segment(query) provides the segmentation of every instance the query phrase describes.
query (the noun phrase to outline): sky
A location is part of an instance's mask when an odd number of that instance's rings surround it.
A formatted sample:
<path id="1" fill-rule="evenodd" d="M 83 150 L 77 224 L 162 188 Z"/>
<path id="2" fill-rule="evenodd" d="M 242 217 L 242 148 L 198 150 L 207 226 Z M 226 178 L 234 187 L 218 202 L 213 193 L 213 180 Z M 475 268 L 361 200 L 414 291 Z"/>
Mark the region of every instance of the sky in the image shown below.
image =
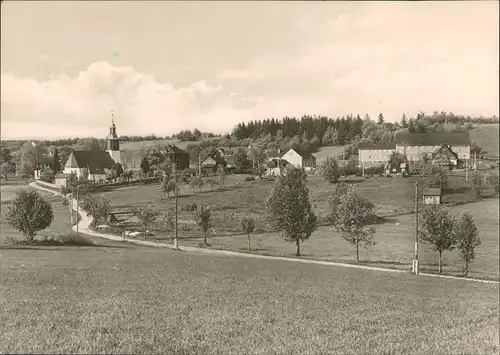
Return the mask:
<path id="1" fill-rule="evenodd" d="M 498 1 L 448 2 L 217 2 L 174 1 L 138 2 L 72 2 L 68 1 L 34 2 L 8 1 L 2 3 L 1 20 L 1 139 L 46 139 L 89 136 L 104 137 L 108 133 L 113 109 L 119 135 L 169 135 L 186 128 L 218 133 L 230 132 L 238 122 L 274 117 L 312 115 L 338 116 L 368 113 L 374 120 L 381 111 L 388 122 L 399 120 L 402 115 L 415 116 L 417 112 L 444 111 L 467 115 L 499 116 L 499 5 Z"/>

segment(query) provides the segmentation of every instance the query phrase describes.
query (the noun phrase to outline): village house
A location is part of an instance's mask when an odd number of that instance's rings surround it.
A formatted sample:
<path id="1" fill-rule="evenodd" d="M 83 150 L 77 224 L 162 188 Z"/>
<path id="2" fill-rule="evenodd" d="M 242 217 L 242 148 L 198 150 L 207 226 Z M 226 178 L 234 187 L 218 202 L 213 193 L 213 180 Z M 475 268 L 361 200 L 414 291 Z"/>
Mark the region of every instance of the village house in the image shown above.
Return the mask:
<path id="1" fill-rule="evenodd" d="M 459 169 L 463 168 L 463 161 L 458 158 L 458 154 L 452 151 L 451 146 L 444 144 L 434 152 L 431 157 L 431 164 L 442 167 L 449 170 L 455 169 Z"/>
<path id="2" fill-rule="evenodd" d="M 457 156 L 461 160 L 470 159 L 470 138 L 469 133 L 451 133 L 447 132 L 443 133 L 416 133 L 398 132 L 395 136 L 396 150 L 397 152 L 405 155 L 410 162 L 419 161 L 421 160 L 424 154 L 431 155 L 434 153 L 444 145 L 447 145 Z"/>
<path id="3" fill-rule="evenodd" d="M 374 144 L 365 142 L 361 142 L 359 146 L 359 165 L 365 167 L 388 163 L 393 152 L 397 152 L 407 157 L 408 162 L 414 162 L 422 160 L 425 155 L 443 163 L 448 159 L 452 167 L 461 168 L 463 160 L 470 159 L 470 138 L 468 133 L 416 133 L 398 132 L 395 136 L 395 142 L 381 142 Z"/>
<path id="4" fill-rule="evenodd" d="M 183 150 L 172 144 L 170 144 L 165 147 L 166 155 L 166 157 L 175 165 L 176 170 L 181 170 L 188 169 L 190 164 L 190 160 L 189 153 Z"/>
<path id="5" fill-rule="evenodd" d="M 396 149 L 396 144 L 393 142 L 379 142 L 375 144 L 372 144 L 368 142 L 361 142 L 359 145 L 359 161 L 361 166 L 368 167 L 388 163 L 392 154 Z"/>
<path id="6" fill-rule="evenodd" d="M 94 150 L 96 151 L 72 151 L 65 166 L 64 165 L 63 175 L 57 175 L 56 178 L 61 183 L 64 176 L 70 176 L 68 175 L 74 172 L 79 179 L 83 175 L 85 170 L 88 172 L 88 180 L 96 182 L 105 180 L 111 176 L 115 163 L 108 152 Z"/>
<path id="7" fill-rule="evenodd" d="M 219 150 L 215 150 L 203 157 L 200 157 L 201 166 L 201 170 L 205 172 L 206 173 L 216 173 L 217 169 L 221 166 L 226 167 L 227 163 L 225 159 L 222 156 L 220 151 Z M 198 164 L 196 164 L 192 167 L 195 167 L 198 171 L 199 167 Z"/>
<path id="8" fill-rule="evenodd" d="M 294 166 L 298 168 L 304 168 L 307 172 L 316 167 L 316 157 L 312 154 L 305 152 L 298 152 L 293 149 L 290 149 L 284 153 L 281 152 L 281 150 L 275 151 L 269 151 L 266 153 L 267 159 L 267 170 L 266 174 L 271 175 L 279 175 L 282 170 L 287 166 L 290 165 Z"/>
<path id="9" fill-rule="evenodd" d="M 423 201 L 423 203 L 427 205 L 432 204 L 441 204 L 442 202 L 442 198 L 443 194 L 441 188 L 425 188 L 422 193 Z"/>
<path id="10" fill-rule="evenodd" d="M 312 169 L 316 167 L 316 157 L 312 154 L 307 152 L 303 152 L 299 153 L 293 149 L 289 149 L 286 153 L 281 156 L 280 159 L 285 160 L 290 164 L 298 168 L 303 168 L 307 171 Z"/>

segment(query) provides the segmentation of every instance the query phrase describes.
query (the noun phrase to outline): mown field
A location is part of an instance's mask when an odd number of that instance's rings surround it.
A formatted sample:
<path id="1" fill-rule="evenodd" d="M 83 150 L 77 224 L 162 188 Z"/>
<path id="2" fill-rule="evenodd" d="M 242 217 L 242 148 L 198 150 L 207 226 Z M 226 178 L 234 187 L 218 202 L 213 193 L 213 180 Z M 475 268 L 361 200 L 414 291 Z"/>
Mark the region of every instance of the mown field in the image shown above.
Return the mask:
<path id="1" fill-rule="evenodd" d="M 225 257 L 130 246 L 109 245 L 100 247 L 66 247 L 41 250 L 0 250 L 2 265 L 0 296 L 0 349 L 5 353 L 166 353 L 193 354 L 211 353 L 228 354 L 240 353 L 255 354 L 284 353 L 310 354 L 315 353 L 341 354 L 354 353 L 387 354 L 497 354 L 499 350 L 499 289 L 496 285 L 395 274 L 278 261 Z"/>
<path id="2" fill-rule="evenodd" d="M 499 157 L 499 124 L 486 124 L 482 125 L 479 125 L 470 131 L 471 140 L 474 140 L 478 145 L 478 146 L 487 151 L 486 156 L 492 156 Z"/>
<path id="3" fill-rule="evenodd" d="M 295 245 L 287 243 L 280 238 L 278 233 L 267 233 L 264 217 L 264 202 L 275 181 L 264 181 L 242 182 L 242 176 L 234 175 L 229 177 L 228 186 L 218 191 L 193 192 L 191 188 L 183 186 L 179 200 L 179 208 L 193 203 L 209 205 L 212 211 L 212 228 L 209 233 L 209 242 L 213 248 L 242 251 L 247 250 L 247 237 L 241 233 L 238 221 L 245 214 L 251 214 L 256 222 L 256 229 L 251 238 L 251 245 L 253 252 L 269 255 L 290 256 L 295 255 Z M 360 255 L 363 262 L 373 265 L 407 269 L 411 266 L 415 228 L 414 205 L 414 183 L 419 177 L 405 178 L 395 177 L 391 178 L 375 177 L 367 179 L 350 177 L 351 181 L 362 196 L 375 203 L 377 215 L 384 218 L 378 226 L 375 238 L 378 244 L 367 250 L 362 249 Z M 476 203 L 456 206 L 452 208 L 457 217 L 461 209 L 466 208 L 477 218 L 484 244 L 478 249 L 478 258 L 473 264 L 471 276 L 498 279 L 499 275 L 498 262 L 498 196 Z M 303 257 L 336 261 L 351 262 L 355 261 L 355 248 L 347 243 L 327 226 L 321 226 L 301 247 Z M 115 208 L 152 205 L 157 207 L 161 210 L 175 207 L 175 198 L 160 198 L 159 184 L 119 189 L 106 194 Z M 323 225 L 329 212 L 328 203 L 329 195 L 335 187 L 326 184 L 322 178 L 312 175 L 308 181 L 312 204 Z M 192 222 L 192 212 L 180 210 L 179 215 L 179 232 L 181 245 L 198 246 L 203 241 L 202 234 Z M 463 189 L 466 185 L 464 177 L 459 175 L 450 177 L 450 184 L 456 187 L 455 195 L 451 189 L 443 200 L 451 205 L 475 200 L 473 193 Z M 437 255 L 430 246 L 421 245 L 421 263 L 424 271 L 437 271 Z M 444 271 L 453 274 L 460 274 L 461 266 L 457 251 L 444 254 Z M 126 222 L 111 229 L 113 233 L 120 233 L 125 230 L 141 230 L 133 217 Z M 173 233 L 157 231 L 152 239 L 170 243 Z M 487 195 L 491 195 L 492 191 L 486 190 Z M 424 207 L 419 200 L 420 209 Z M 161 216 L 157 221 L 161 223 Z"/>

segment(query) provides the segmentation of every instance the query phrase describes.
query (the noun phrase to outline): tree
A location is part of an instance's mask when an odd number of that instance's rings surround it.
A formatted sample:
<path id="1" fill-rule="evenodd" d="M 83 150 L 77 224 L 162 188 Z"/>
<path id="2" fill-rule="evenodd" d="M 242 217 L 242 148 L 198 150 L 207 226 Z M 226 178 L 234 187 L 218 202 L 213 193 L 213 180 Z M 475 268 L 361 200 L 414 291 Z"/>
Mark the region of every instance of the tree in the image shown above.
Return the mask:
<path id="1" fill-rule="evenodd" d="M 166 208 L 162 213 L 162 218 L 160 222 L 160 227 L 159 229 L 164 231 L 167 232 L 171 232 L 175 230 L 175 210 L 172 208 Z"/>
<path id="2" fill-rule="evenodd" d="M 195 188 L 199 188 L 200 193 L 204 185 L 204 181 L 202 177 L 198 175 L 192 178 L 190 182 L 190 186 L 194 189 L 192 190 L 195 191 Z"/>
<path id="3" fill-rule="evenodd" d="M 349 187 L 347 183 L 343 182 L 337 185 L 335 190 L 330 196 L 329 201 L 330 213 L 329 217 L 329 221 L 331 225 L 335 225 L 338 218 L 337 217 L 337 213 L 338 207 L 340 203 L 340 199 L 343 195 L 349 191 Z"/>
<path id="4" fill-rule="evenodd" d="M 147 158 L 144 156 L 141 160 L 140 166 L 143 173 L 146 174 L 150 171 L 150 165 Z"/>
<path id="5" fill-rule="evenodd" d="M 214 188 L 214 187 L 218 185 L 218 183 L 214 178 L 210 177 L 208 177 L 205 182 L 206 182 L 207 186 L 208 184 L 213 192 Z"/>
<path id="6" fill-rule="evenodd" d="M 408 122 L 407 118 L 405 114 L 403 114 L 401 120 L 401 127 L 404 128 L 408 128 Z"/>
<path id="7" fill-rule="evenodd" d="M 494 172 L 493 172 L 488 175 L 487 179 L 488 185 L 489 183 L 497 194 L 498 194 L 500 189 L 499 178 L 499 177 L 498 173 Z"/>
<path id="8" fill-rule="evenodd" d="M 137 208 L 133 208 L 132 210 L 132 214 L 138 218 L 143 227 L 144 233 L 144 239 L 148 238 L 147 237 L 147 229 L 148 225 L 154 223 L 157 217 L 158 213 L 158 211 L 150 206 L 146 206 L 148 207 Z"/>
<path id="9" fill-rule="evenodd" d="M 460 256 L 465 264 L 463 268 L 463 275 L 468 276 L 470 262 L 474 259 L 475 255 L 475 248 L 479 246 L 481 243 L 476 225 L 472 216 L 468 211 L 462 212 L 456 225 L 455 232 L 456 239 L 457 243 L 457 247 L 460 251 Z"/>
<path id="10" fill-rule="evenodd" d="M 164 175 L 162 182 L 160 186 L 161 192 L 161 198 L 163 198 L 165 193 L 169 197 L 168 185 L 170 181 L 169 177 L 165 176 Z"/>
<path id="11" fill-rule="evenodd" d="M 195 128 L 193 131 L 193 136 L 195 140 L 199 139 L 202 135 L 201 131 L 199 129 Z"/>
<path id="12" fill-rule="evenodd" d="M 381 112 L 378 116 L 378 121 L 376 122 L 380 125 L 383 125 L 384 123 L 384 117 L 382 113 Z"/>
<path id="13" fill-rule="evenodd" d="M 43 198 L 37 191 L 23 189 L 18 192 L 7 212 L 7 220 L 10 226 L 22 232 L 27 241 L 32 242 L 37 232 L 45 229 L 50 226 L 54 218 L 53 210 L 51 204 L 45 200 Z"/>
<path id="14" fill-rule="evenodd" d="M 327 159 L 321 164 L 320 169 L 320 173 L 326 181 L 332 184 L 337 182 L 340 176 L 340 168 L 336 159 L 337 158 L 331 157 L 327 157 Z"/>
<path id="15" fill-rule="evenodd" d="M 113 173 L 118 179 L 124 172 L 122 165 L 120 163 L 116 163 L 113 168 Z"/>
<path id="16" fill-rule="evenodd" d="M 233 158 L 234 164 L 237 172 L 240 173 L 244 173 L 251 169 L 252 163 L 250 159 L 249 159 L 245 150 L 241 148 L 238 148 L 234 153 Z"/>
<path id="17" fill-rule="evenodd" d="M 484 180 L 483 176 L 479 173 L 475 171 L 472 175 L 470 182 L 470 185 L 475 194 L 477 198 L 481 198 L 482 197 L 485 186 Z"/>
<path id="18" fill-rule="evenodd" d="M 449 179 L 448 175 L 448 171 L 441 167 L 433 165 L 427 164 L 424 168 L 424 174 L 428 176 L 427 183 L 428 187 L 433 188 L 444 188 L 448 187 L 448 183 Z"/>
<path id="19" fill-rule="evenodd" d="M 306 241 L 317 227 L 317 218 L 312 209 L 309 199 L 309 190 L 307 187 L 307 176 L 304 170 L 292 167 L 287 169 L 287 173 L 278 177 L 273 188 L 265 202 L 265 215 L 269 225 L 274 228 L 281 231 L 281 237 L 285 240 L 291 242 L 295 242 L 297 247 L 296 255 L 300 257 L 300 241 Z"/>
<path id="20" fill-rule="evenodd" d="M 168 178 L 169 179 L 172 177 L 174 166 L 171 160 L 170 159 L 166 159 L 164 162 L 159 165 L 159 170 L 163 172 L 163 176 Z"/>
<path id="21" fill-rule="evenodd" d="M 204 238 L 204 244 L 208 246 L 207 239 L 207 234 L 210 227 L 210 223 L 211 213 L 208 207 L 201 204 L 200 204 L 194 212 L 193 210 L 193 218 L 199 229 L 203 232 Z"/>
<path id="22" fill-rule="evenodd" d="M 61 165 L 60 161 L 59 152 L 57 148 L 55 148 L 53 154 L 52 158 L 52 162 L 51 167 L 54 173 L 55 174 L 59 173 L 61 169 Z"/>
<path id="23" fill-rule="evenodd" d="M 84 180 L 88 180 L 89 176 L 89 170 L 87 168 L 83 168 L 81 174 L 80 179 Z"/>
<path id="24" fill-rule="evenodd" d="M 250 233 L 252 233 L 253 232 L 255 228 L 255 224 L 254 220 L 251 216 L 247 215 L 242 218 L 240 222 L 240 226 L 243 233 L 247 234 L 248 244 L 248 251 L 252 250 L 251 249 L 250 242 Z"/>
<path id="25" fill-rule="evenodd" d="M 111 210 L 111 202 L 110 198 L 103 196 L 98 199 L 97 212 L 98 217 L 104 219 L 104 223 L 107 224 L 109 215 Z"/>
<path id="26" fill-rule="evenodd" d="M 366 248 L 375 244 L 373 237 L 376 229 L 371 225 L 375 218 L 374 211 L 374 205 L 369 201 L 363 198 L 355 191 L 350 187 L 348 191 L 341 195 L 339 199 L 339 203 L 334 212 L 333 227 L 346 241 L 356 246 L 356 261 L 359 262 L 359 248 L 360 244 Z"/>
<path id="27" fill-rule="evenodd" d="M 391 154 L 389 161 L 389 164 L 394 165 L 392 164 L 397 164 L 398 166 L 403 163 L 407 162 L 407 159 L 405 155 L 397 152 L 395 151 L 394 150 Z"/>
<path id="28" fill-rule="evenodd" d="M 55 175 L 51 167 L 44 167 L 41 171 L 40 176 L 40 180 L 50 183 L 53 183 L 55 179 Z"/>
<path id="29" fill-rule="evenodd" d="M 456 242 L 454 225 L 455 223 L 453 216 L 447 208 L 437 205 L 428 205 L 423 211 L 423 220 L 418 232 L 421 239 L 426 242 L 433 245 L 434 250 L 439 253 L 439 273 L 442 273 L 442 253 L 445 251 L 449 251 L 453 250 Z"/>
<path id="30" fill-rule="evenodd" d="M 0 173 L 2 177 L 7 181 L 8 175 L 15 173 L 15 167 L 12 163 L 5 161 L 0 164 Z"/>
<path id="31" fill-rule="evenodd" d="M 222 186 L 220 187 L 225 186 L 225 182 L 227 178 L 226 169 L 223 165 L 219 165 L 218 170 L 217 168 L 217 173 L 219 177 L 219 185 Z"/>

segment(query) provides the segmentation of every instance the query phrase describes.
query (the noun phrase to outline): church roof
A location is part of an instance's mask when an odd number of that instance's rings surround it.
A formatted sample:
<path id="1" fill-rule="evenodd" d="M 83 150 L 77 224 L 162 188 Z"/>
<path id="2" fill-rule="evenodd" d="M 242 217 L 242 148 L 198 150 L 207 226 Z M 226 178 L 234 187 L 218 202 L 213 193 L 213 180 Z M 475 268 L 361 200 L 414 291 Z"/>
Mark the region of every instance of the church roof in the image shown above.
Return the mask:
<path id="1" fill-rule="evenodd" d="M 110 169 L 114 167 L 114 161 L 111 157 L 109 153 L 105 151 L 93 150 L 95 151 L 73 151 L 68 160 L 66 167 L 69 168 L 79 168 L 81 169 L 86 168 L 89 170 L 89 174 L 104 174 L 106 169 Z"/>

